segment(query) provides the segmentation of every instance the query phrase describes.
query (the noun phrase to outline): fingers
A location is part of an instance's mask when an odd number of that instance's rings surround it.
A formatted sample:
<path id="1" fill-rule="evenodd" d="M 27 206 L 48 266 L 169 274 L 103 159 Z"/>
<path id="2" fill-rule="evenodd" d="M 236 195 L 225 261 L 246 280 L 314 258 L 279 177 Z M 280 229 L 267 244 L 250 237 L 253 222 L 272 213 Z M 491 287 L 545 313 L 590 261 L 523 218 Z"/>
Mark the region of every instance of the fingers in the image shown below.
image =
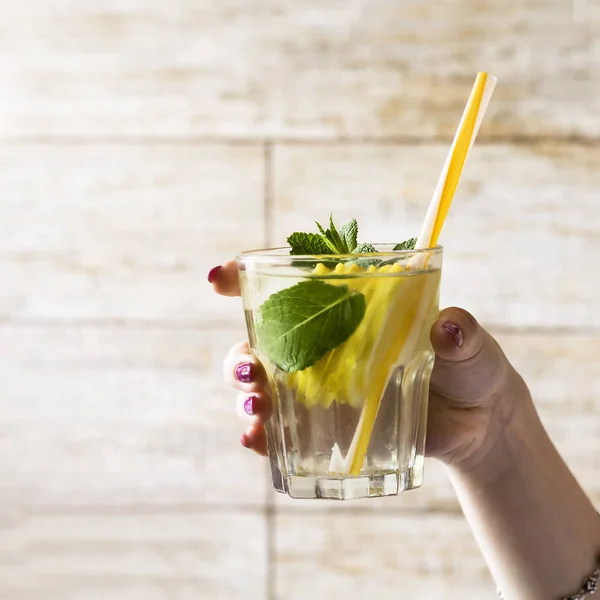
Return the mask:
<path id="1" fill-rule="evenodd" d="M 443 311 L 431 330 L 431 341 L 436 353 L 436 360 L 431 379 L 431 390 L 444 398 L 468 405 L 477 404 L 492 396 L 502 386 L 511 367 L 496 341 L 478 323 L 472 315 L 460 308 L 450 308 Z"/>
<path id="2" fill-rule="evenodd" d="M 224 376 L 227 383 L 242 392 L 247 393 L 254 393 L 262 391 L 267 386 L 267 377 L 264 369 L 260 362 L 251 353 L 247 342 L 241 342 L 232 348 L 226 358 L 223 366 Z"/>
<path id="3" fill-rule="evenodd" d="M 256 453 L 262 456 L 267 456 L 268 454 L 266 434 L 264 427 L 261 425 L 253 425 L 241 436 L 240 441 L 243 446 L 254 451 Z"/>
<path id="4" fill-rule="evenodd" d="M 232 348 L 224 362 L 224 372 L 225 380 L 236 389 L 240 390 L 237 403 L 238 414 L 244 418 L 252 420 L 252 424 L 240 438 L 241 444 L 262 456 L 267 456 L 267 446 L 266 435 L 263 424 L 271 416 L 272 406 L 268 394 L 264 391 L 267 381 L 266 374 L 262 366 L 251 353 L 247 342 L 241 342 Z M 213 286 L 216 293 L 225 296 L 241 296 L 236 260 L 229 260 L 222 265 L 211 269 L 208 275 L 208 280 Z"/>
<path id="5" fill-rule="evenodd" d="M 240 392 L 237 399 L 237 410 L 238 414 L 243 420 L 250 421 L 251 425 L 241 437 L 240 441 L 243 446 L 253 451 L 262 456 L 267 456 L 267 450 L 266 433 L 264 427 L 264 423 L 270 418 L 272 411 L 272 404 L 270 398 L 266 392 L 248 395 Z"/>
<path id="6" fill-rule="evenodd" d="M 237 412 L 239 417 L 252 423 L 253 424 L 266 422 L 270 417 L 272 413 L 272 405 L 271 400 L 267 392 L 261 392 L 250 394 L 239 392 L 236 403 Z"/>
<path id="7" fill-rule="evenodd" d="M 229 260 L 222 265 L 211 269 L 208 275 L 208 280 L 213 286 L 216 293 L 225 296 L 241 296 L 237 268 L 237 264 L 235 260 Z"/>
<path id="8" fill-rule="evenodd" d="M 251 425 L 241 437 L 240 442 L 243 446 L 262 456 L 266 456 L 268 452 L 264 424 L 270 417 L 272 412 L 272 406 L 270 398 L 267 393 L 260 393 L 248 395 L 240 392 L 237 399 L 237 410 L 238 414 L 242 419 L 251 421 Z"/>
<path id="9" fill-rule="evenodd" d="M 250 426 L 240 439 L 242 445 L 262 456 L 267 456 L 267 446 L 266 435 L 263 424 L 272 416 L 272 403 L 267 390 L 267 378 L 265 370 L 259 361 L 251 354 L 248 341 L 237 343 L 232 347 L 224 362 L 224 375 L 227 382 L 241 392 L 237 395 L 236 408 L 238 415 L 245 421 L 250 422 Z"/>

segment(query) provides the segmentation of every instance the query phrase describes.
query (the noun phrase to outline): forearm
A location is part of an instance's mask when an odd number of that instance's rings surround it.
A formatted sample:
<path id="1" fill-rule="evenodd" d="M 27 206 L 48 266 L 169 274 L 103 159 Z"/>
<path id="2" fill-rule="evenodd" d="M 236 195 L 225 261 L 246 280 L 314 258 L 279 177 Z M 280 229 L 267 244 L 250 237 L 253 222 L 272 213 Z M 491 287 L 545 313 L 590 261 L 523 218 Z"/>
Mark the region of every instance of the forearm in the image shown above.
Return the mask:
<path id="1" fill-rule="evenodd" d="M 600 517 L 558 453 L 542 425 L 530 399 L 521 405 L 518 417 L 507 433 L 500 455 L 486 458 L 475 469 L 447 468 L 466 517 L 491 571 L 506 600 L 555 600 L 578 592 L 585 577 L 595 570 L 600 552 Z"/>

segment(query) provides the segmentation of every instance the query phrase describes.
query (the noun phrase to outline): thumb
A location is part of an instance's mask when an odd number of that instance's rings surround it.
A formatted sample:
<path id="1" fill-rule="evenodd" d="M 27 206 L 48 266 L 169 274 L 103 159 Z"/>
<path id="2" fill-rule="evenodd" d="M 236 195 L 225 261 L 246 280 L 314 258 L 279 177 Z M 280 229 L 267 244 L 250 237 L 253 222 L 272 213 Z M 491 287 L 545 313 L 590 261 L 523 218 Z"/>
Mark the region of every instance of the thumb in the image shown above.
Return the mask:
<path id="1" fill-rule="evenodd" d="M 497 343 L 491 335 L 483 329 L 472 315 L 463 309 L 453 307 L 443 310 L 431 330 L 431 341 L 436 354 L 436 362 L 431 378 L 431 391 L 445 399 L 469 406 L 476 406 L 482 404 L 498 391 L 505 381 L 510 368 L 508 361 Z"/>

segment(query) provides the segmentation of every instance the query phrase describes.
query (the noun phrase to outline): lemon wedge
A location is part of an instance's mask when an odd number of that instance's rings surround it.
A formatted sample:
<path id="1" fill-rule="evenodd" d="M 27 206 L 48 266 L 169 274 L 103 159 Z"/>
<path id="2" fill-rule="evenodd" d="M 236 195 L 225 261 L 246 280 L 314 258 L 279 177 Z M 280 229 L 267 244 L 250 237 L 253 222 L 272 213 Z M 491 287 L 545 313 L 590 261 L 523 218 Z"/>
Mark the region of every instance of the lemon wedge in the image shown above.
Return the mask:
<path id="1" fill-rule="evenodd" d="M 431 293 L 424 294 L 426 288 L 436 291 L 439 272 L 433 271 L 410 274 L 399 263 L 378 267 L 370 266 L 366 269 L 355 264 L 345 265 L 340 263 L 332 270 L 320 264 L 315 268 L 314 275 L 319 277 L 335 275 L 340 278 L 326 280 L 331 285 L 344 285 L 365 295 L 366 311 L 362 321 L 351 337 L 342 344 L 329 352 L 308 369 L 288 374 L 288 385 L 296 391 L 296 400 L 309 408 L 316 406 L 329 408 L 333 402 L 350 405 L 357 408 L 362 407 L 368 397 L 382 395 L 391 370 L 395 366 L 420 307 L 424 303 L 431 304 Z M 437 279 L 433 286 L 430 282 L 432 277 Z"/>

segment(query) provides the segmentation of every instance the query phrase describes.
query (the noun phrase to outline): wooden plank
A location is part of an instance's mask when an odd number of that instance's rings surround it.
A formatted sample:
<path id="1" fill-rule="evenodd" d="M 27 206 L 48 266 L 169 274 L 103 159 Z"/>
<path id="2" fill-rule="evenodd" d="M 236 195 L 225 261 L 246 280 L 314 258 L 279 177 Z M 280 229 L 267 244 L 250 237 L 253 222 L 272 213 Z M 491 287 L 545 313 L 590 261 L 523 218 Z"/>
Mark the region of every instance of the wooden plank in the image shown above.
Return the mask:
<path id="1" fill-rule="evenodd" d="M 241 302 L 228 299 L 217 300 L 206 280 L 209 269 L 244 249 L 264 246 L 263 200 L 264 180 L 263 150 L 260 146 L 172 145 L 89 145 L 25 145 L 0 148 L 0 282 L 0 319 L 129 319 L 203 323 L 221 321 L 243 324 Z"/>
<path id="2" fill-rule="evenodd" d="M 554 143 L 528 147 L 502 145 L 476 146 L 468 164 L 440 240 L 446 249 L 442 287 L 442 305 L 456 304 L 465 307 L 484 323 L 506 326 L 567 327 L 600 327 L 600 282 L 593 275 L 594 257 L 600 255 L 600 206 L 596 199 L 600 183 L 600 150 L 592 147 Z M 420 146 L 336 145 L 308 147 L 284 145 L 277 148 L 275 154 L 275 199 L 273 237 L 276 244 L 283 244 L 290 232 L 301 229 L 315 231 L 314 220 L 326 220 L 331 209 L 339 222 L 355 216 L 359 221 L 362 241 L 400 241 L 418 233 L 447 152 L 446 145 Z"/>
<path id="3" fill-rule="evenodd" d="M 596 40 L 600 21 L 590 17 L 574 20 L 573 3 L 560 0 L 517 0 L 509 12 L 502 4 L 483 0 L 426 4 L 383 0 L 310 2 L 257 0 L 251 3 L 179 1 L 128 2 L 126 6 L 118 0 L 93 0 L 56 5 L 39 0 L 11 4 L 0 27 L 0 71 L 2 78 L 0 135 L 15 137 L 83 137 L 196 136 L 330 138 L 335 137 L 452 136 L 477 71 L 485 68 L 498 75 L 500 83 L 481 135 L 499 138 L 516 135 L 597 137 L 600 133 L 600 106 L 597 101 L 599 66 Z M 588 10 L 598 13 L 593 2 L 587 2 Z"/>
<path id="4" fill-rule="evenodd" d="M 42 513 L 25 515 L 8 530 L 3 530 L 0 539 L 0 574 L 3 596 L 20 600 L 41 600 L 49 597 L 67 600 L 107 600 L 111 598 L 129 598 L 133 600 L 155 600 L 209 598 L 228 600 L 249 597 L 261 600 L 266 598 L 267 557 L 265 517 L 262 513 L 221 513 L 182 511 L 145 512 L 141 511 L 104 513 L 99 510 L 93 513 Z"/>
<path id="5" fill-rule="evenodd" d="M 364 598 L 368 596 L 384 600 L 400 598 L 423 598 L 441 600 L 491 600 L 496 597 L 494 584 L 466 524 L 460 516 L 440 515 L 407 516 L 383 514 L 356 515 L 342 514 L 278 515 L 275 542 L 276 596 L 278 600 L 300 600 L 311 596 L 321 598 Z"/>
<path id="6" fill-rule="evenodd" d="M 221 363 L 227 348 L 241 337 L 239 330 L 225 330 L 215 332 L 156 329 L 34 328 L 1 326 L 0 335 L 0 504 L 6 508 L 22 506 L 133 506 L 241 505 L 264 506 L 267 487 L 266 465 L 241 447 L 238 439 L 245 426 L 239 422 L 235 407 L 235 392 L 224 384 Z"/>
<path id="7" fill-rule="evenodd" d="M 600 465 L 597 442 L 600 437 L 600 337 L 539 334 L 504 335 L 495 336 L 514 366 L 522 375 L 529 386 L 543 421 L 559 451 L 594 503 L 600 507 L 600 483 L 597 476 Z M 428 459 L 425 468 L 425 481 L 421 488 L 395 497 L 338 503 L 296 500 L 277 494 L 275 502 L 278 509 L 283 511 L 380 512 L 448 511 L 457 513 L 460 509 L 451 485 L 441 465 Z"/>

